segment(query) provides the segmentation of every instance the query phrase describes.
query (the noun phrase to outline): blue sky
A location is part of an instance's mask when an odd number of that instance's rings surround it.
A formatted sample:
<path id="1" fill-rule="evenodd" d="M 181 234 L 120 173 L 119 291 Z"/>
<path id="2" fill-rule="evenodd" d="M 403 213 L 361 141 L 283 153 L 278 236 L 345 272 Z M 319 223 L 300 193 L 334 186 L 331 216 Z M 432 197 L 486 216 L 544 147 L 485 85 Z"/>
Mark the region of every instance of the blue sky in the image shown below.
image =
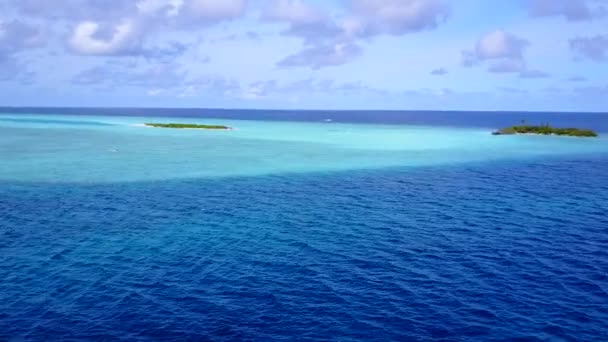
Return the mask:
<path id="1" fill-rule="evenodd" d="M 0 105 L 23 106 L 101 106 L 344 109 L 404 109 L 608 111 L 608 0 L 177 0 L 3 0 L 0 4 Z"/>

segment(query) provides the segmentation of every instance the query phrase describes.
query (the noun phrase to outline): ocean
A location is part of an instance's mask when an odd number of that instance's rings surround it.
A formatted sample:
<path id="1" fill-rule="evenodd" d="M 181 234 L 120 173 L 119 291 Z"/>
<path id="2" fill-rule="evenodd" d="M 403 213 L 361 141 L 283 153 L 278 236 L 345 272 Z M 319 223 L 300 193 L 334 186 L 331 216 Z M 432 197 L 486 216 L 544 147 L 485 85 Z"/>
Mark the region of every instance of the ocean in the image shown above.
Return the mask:
<path id="1" fill-rule="evenodd" d="M 476 341 L 608 341 L 608 114 L 584 113 L 304 111 L 137 109 L 3 108 L 0 119 L 0 340 L 29 341 L 51 340 L 200 341 L 244 340 L 255 341 Z M 596 129 L 599 138 L 539 136 L 491 136 L 492 130 L 522 122 Z M 178 130 L 142 127 L 145 122 L 190 122 L 228 125 L 235 129 L 226 131 Z"/>

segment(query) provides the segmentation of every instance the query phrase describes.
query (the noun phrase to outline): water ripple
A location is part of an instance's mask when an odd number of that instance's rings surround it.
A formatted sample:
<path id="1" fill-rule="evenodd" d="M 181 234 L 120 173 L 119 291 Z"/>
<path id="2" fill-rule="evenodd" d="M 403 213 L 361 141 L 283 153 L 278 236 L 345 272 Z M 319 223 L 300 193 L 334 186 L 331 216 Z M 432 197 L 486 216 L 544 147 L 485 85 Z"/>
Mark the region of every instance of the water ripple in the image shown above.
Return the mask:
<path id="1" fill-rule="evenodd" d="M 0 335 L 0 339 L 21 338 L 28 340 L 148 340 L 171 341 L 196 340 L 428 340 L 451 341 L 488 340 L 575 340 L 598 341 L 608 339 L 608 202 L 607 159 L 439 167 L 437 168 L 290 176 L 93 185 L 78 184 L 0 183 Z"/>

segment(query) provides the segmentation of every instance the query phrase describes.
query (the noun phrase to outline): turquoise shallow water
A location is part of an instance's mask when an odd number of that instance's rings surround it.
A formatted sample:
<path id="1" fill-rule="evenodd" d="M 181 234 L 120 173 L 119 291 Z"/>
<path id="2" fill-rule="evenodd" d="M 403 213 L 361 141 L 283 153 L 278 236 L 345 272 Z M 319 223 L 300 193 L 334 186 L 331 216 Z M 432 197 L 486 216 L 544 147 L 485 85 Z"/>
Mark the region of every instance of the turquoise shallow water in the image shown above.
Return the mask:
<path id="1" fill-rule="evenodd" d="M 495 137 L 488 134 L 493 127 L 370 124 L 135 117 L 3 114 L 0 123 L 0 340 L 51 341 L 113 340 L 136 341 L 328 341 L 608 341 L 608 145 L 605 137 L 594 139 L 524 136 Z M 219 123 L 236 127 L 231 131 L 166 130 L 136 126 L 147 121 Z"/>
<path id="2" fill-rule="evenodd" d="M 477 161 L 491 161 L 604 152 L 608 151 L 608 138 L 586 139 L 563 137 L 515 136 L 490 136 L 491 128 L 460 128 L 402 125 L 387 125 L 305 122 L 291 122 L 169 118 L 8 115 L 0 115 L 0 154 L 4 157 L 0 168 L 0 179 L 28 181 L 93 182 L 129 181 L 262 175 L 288 173 L 320 172 L 449 164 Z M 228 125 L 235 128 L 229 131 L 181 130 L 141 127 L 142 123 L 150 121 L 193 122 Z"/>

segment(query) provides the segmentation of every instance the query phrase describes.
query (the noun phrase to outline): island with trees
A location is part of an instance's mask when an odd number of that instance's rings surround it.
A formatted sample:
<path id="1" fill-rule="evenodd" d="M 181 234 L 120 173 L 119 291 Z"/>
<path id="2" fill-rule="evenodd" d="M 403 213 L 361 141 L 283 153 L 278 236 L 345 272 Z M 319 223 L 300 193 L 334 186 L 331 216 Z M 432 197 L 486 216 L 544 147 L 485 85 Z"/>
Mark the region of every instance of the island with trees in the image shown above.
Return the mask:
<path id="1" fill-rule="evenodd" d="M 227 126 L 221 125 L 194 124 L 178 123 L 146 123 L 143 125 L 150 127 L 162 128 L 185 129 L 200 129 L 223 130 L 229 130 L 233 128 Z"/>
<path id="2" fill-rule="evenodd" d="M 503 135 L 526 134 L 549 135 L 567 136 L 580 137 L 598 137 L 597 133 L 593 131 L 588 129 L 568 128 L 556 128 L 552 127 L 548 124 L 543 124 L 536 126 L 532 125 L 528 125 L 522 124 L 523 125 L 514 126 L 500 129 L 491 133 L 494 135 Z"/>

